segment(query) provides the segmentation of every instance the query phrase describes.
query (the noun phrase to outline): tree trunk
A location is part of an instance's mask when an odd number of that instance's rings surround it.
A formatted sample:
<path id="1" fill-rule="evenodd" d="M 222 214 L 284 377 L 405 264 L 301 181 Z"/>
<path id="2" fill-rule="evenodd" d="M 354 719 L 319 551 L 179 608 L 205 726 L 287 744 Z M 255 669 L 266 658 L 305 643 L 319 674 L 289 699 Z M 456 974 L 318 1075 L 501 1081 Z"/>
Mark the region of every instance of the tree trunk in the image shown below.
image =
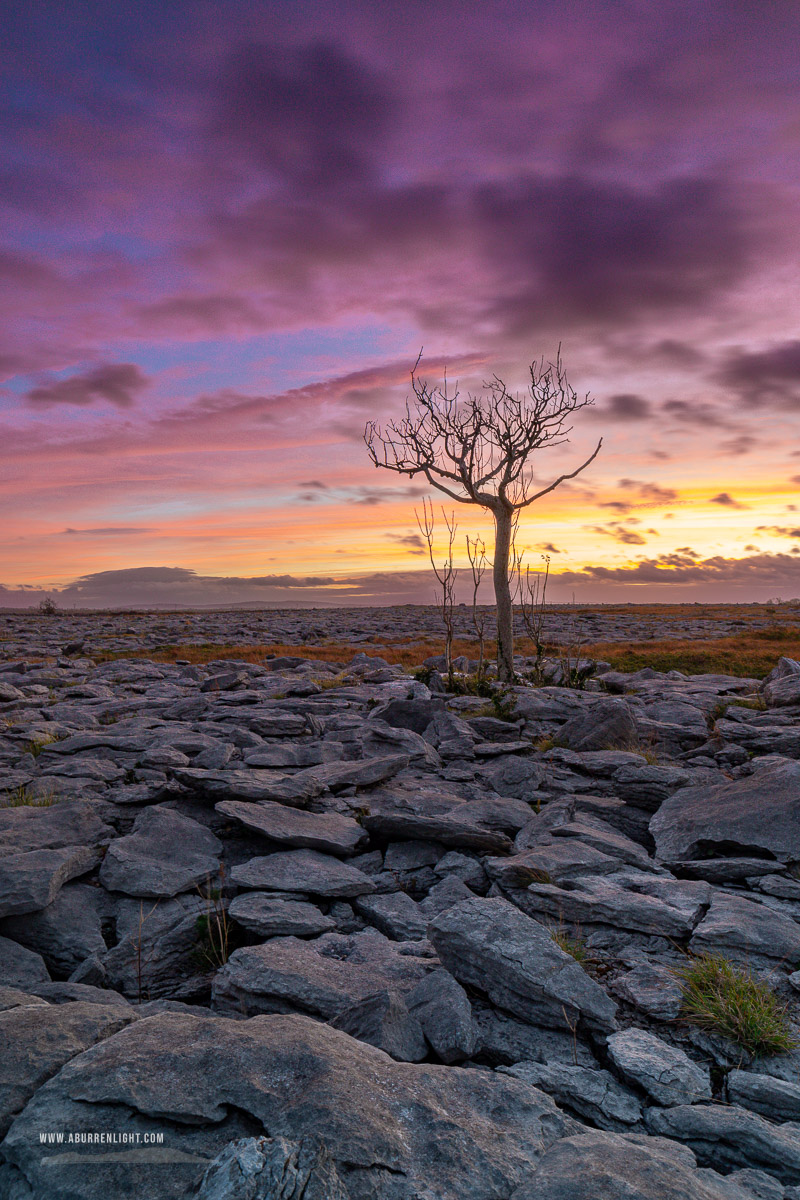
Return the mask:
<path id="1" fill-rule="evenodd" d="M 499 505 L 493 511 L 495 522 L 495 545 L 493 567 L 493 579 L 496 604 L 497 639 L 497 662 L 498 680 L 505 682 L 512 682 L 514 677 L 513 658 L 513 610 L 509 576 L 509 566 L 512 531 L 512 509 Z"/>

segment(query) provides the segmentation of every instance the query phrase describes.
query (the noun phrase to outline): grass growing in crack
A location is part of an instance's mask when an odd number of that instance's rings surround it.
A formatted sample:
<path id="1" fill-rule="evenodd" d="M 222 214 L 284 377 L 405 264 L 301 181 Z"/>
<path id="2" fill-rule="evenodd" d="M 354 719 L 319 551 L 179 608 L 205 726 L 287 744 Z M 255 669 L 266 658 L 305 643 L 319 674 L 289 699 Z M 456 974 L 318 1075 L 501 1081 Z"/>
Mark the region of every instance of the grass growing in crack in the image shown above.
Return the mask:
<path id="1" fill-rule="evenodd" d="M 644 758 L 649 765 L 657 765 L 662 761 L 656 749 L 651 745 L 646 745 L 636 740 L 611 742 L 604 748 L 609 751 L 617 751 L 636 754 Z"/>
<path id="2" fill-rule="evenodd" d="M 21 785 L 4 795 L 0 801 L 0 808 L 27 807 L 48 807 L 58 802 L 58 799 L 53 791 L 39 794 L 35 792 L 26 785 Z"/>
<path id="3" fill-rule="evenodd" d="M 26 749 L 33 757 L 37 759 L 45 747 L 59 741 L 58 737 L 52 734 L 43 734 L 32 739 L 27 744 Z"/>
<path id="4" fill-rule="evenodd" d="M 549 872 L 545 869 L 531 868 L 529 872 L 528 884 L 533 883 L 547 885 L 553 885 L 554 881 Z"/>
<path id="5" fill-rule="evenodd" d="M 209 879 L 205 896 L 206 904 L 206 912 L 197 917 L 196 926 L 198 937 L 198 945 L 193 956 L 198 965 L 206 970 L 216 970 L 225 965 L 233 948 L 232 928 L 228 918 L 227 907 L 222 898 L 222 892 L 225 882 L 225 868 L 220 865 L 220 887 L 211 887 Z M 203 895 L 198 885 L 198 892 Z"/>
<path id="6" fill-rule="evenodd" d="M 765 1055 L 787 1053 L 799 1044 L 791 1031 L 786 1010 L 769 987 L 757 979 L 749 970 L 738 967 L 720 956 L 700 955 L 675 972 L 683 988 L 682 1016 L 690 1023 L 723 1035 L 737 1043 L 751 1055 Z"/>
<path id="7" fill-rule="evenodd" d="M 736 698 L 727 702 L 725 707 L 740 707 L 762 712 L 767 711 L 767 705 L 763 696 L 759 695 L 758 696 L 744 697 Z"/>
<path id="8" fill-rule="evenodd" d="M 575 935 L 570 935 L 563 926 L 550 927 L 550 936 L 559 948 L 578 962 L 583 965 L 590 959 L 590 953 L 584 938 L 579 932 Z"/>

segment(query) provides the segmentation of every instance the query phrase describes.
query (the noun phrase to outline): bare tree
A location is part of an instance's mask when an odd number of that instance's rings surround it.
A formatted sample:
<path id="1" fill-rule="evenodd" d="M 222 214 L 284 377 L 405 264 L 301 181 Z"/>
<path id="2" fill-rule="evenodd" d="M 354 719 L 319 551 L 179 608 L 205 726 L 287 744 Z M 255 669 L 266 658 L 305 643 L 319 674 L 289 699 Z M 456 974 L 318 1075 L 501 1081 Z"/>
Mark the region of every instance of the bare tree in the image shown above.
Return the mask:
<path id="1" fill-rule="evenodd" d="M 544 487 L 535 486 L 531 459 L 536 451 L 565 443 L 571 428 L 567 423 L 573 413 L 593 403 L 587 394 L 581 401 L 568 382 L 558 351 L 555 363 L 542 361 L 529 365 L 530 381 L 526 394 L 511 394 L 497 375 L 484 382 L 484 395 L 461 398 L 457 386 L 451 394 L 445 374 L 443 386 L 432 387 L 417 375 L 421 354 L 411 372 L 413 403 L 407 401 L 405 418 L 387 425 L 384 433 L 373 421 L 366 425 L 364 437 L 373 464 L 412 477 L 422 473 L 429 483 L 455 501 L 481 506 L 492 513 L 495 524 L 493 580 L 496 601 L 498 642 L 497 659 L 498 677 L 505 682 L 513 679 L 513 607 L 510 580 L 510 557 L 514 514 L 578 475 L 594 460 L 602 444 L 601 438 L 591 456 L 572 472 L 562 474 Z"/>
<path id="2" fill-rule="evenodd" d="M 453 685 L 453 671 L 452 650 L 454 631 L 455 585 L 458 570 L 454 565 L 454 548 L 457 526 L 454 513 L 448 516 L 442 508 L 442 515 L 448 534 L 448 553 L 441 565 L 437 565 L 434 549 L 434 535 L 435 525 L 432 502 L 423 499 L 423 510 L 422 517 L 415 509 L 415 515 L 419 529 L 427 544 L 430 561 L 440 589 L 438 604 L 445 628 L 445 659 L 448 682 Z"/>

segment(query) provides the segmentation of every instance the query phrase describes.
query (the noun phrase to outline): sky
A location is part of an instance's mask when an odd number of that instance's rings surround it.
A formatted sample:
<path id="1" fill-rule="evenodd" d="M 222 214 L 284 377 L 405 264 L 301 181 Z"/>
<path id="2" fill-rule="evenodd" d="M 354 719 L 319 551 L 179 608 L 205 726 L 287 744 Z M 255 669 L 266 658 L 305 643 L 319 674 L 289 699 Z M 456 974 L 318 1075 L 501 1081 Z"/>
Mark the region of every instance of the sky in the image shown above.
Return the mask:
<path id="1" fill-rule="evenodd" d="M 750 601 L 800 596 L 800 178 L 800 8 L 782 0 L 585 0 L 569 6 L 554 0 L 381 0 L 238 0 L 108 3 L 12 0 L 4 6 L 0 155 L 0 606 L 36 605 L 46 593 L 63 606 L 428 604 L 435 596 L 414 514 L 430 491 L 425 483 L 373 468 L 362 439 L 365 422 L 402 416 L 414 360 L 422 377 L 476 395 L 493 374 L 524 391 L 529 362 L 561 354 L 572 386 L 595 403 L 577 414 L 568 445 L 541 451 L 531 463 L 538 484 L 574 469 L 603 437 L 601 453 L 585 472 L 524 511 L 518 539 L 532 568 L 551 558 L 550 598 L 556 601 Z M 493 535 L 485 512 L 459 505 L 458 560 L 467 534 Z"/>

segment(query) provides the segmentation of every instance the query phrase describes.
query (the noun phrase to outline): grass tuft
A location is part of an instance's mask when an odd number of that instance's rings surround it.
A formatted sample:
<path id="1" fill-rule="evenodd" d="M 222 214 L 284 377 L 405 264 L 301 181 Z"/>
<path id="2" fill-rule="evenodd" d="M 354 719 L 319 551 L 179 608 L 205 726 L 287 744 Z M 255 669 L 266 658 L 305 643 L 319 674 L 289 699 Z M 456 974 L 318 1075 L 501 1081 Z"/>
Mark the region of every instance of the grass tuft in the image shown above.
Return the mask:
<path id="1" fill-rule="evenodd" d="M 0 802 L 0 808 L 8 808 L 28 806 L 33 807 L 49 807 L 58 802 L 54 792 L 49 792 L 38 794 L 25 785 L 21 785 L 4 795 Z"/>
<path id="2" fill-rule="evenodd" d="M 60 739 L 56 736 L 51 734 L 44 734 L 33 738 L 27 744 L 26 749 L 34 758 L 38 758 L 43 748 L 48 745 L 55 743 Z"/>
<path id="3" fill-rule="evenodd" d="M 220 864 L 219 873 L 219 886 L 212 886 L 210 876 L 207 881 L 204 898 L 206 902 L 206 912 L 198 916 L 196 923 L 198 942 L 193 956 L 198 966 L 205 970 L 216 970 L 224 966 L 235 946 L 234 932 L 228 917 L 227 906 L 223 898 L 223 891 L 226 881 L 224 864 Z M 203 896 L 203 892 L 198 884 L 196 891 Z"/>
<path id="4" fill-rule="evenodd" d="M 550 936 L 559 948 L 580 964 L 584 964 L 590 959 L 590 953 L 583 936 L 579 933 L 573 936 L 568 933 L 563 926 L 550 927 Z"/>
<path id="5" fill-rule="evenodd" d="M 791 1032 L 786 1009 L 767 985 L 759 981 L 748 969 L 740 968 L 720 956 L 700 955 L 675 972 L 681 982 L 684 992 L 682 1014 L 685 1020 L 702 1028 L 721 1034 L 735 1042 L 752 1055 L 769 1055 L 789 1052 L 800 1044 Z"/>

